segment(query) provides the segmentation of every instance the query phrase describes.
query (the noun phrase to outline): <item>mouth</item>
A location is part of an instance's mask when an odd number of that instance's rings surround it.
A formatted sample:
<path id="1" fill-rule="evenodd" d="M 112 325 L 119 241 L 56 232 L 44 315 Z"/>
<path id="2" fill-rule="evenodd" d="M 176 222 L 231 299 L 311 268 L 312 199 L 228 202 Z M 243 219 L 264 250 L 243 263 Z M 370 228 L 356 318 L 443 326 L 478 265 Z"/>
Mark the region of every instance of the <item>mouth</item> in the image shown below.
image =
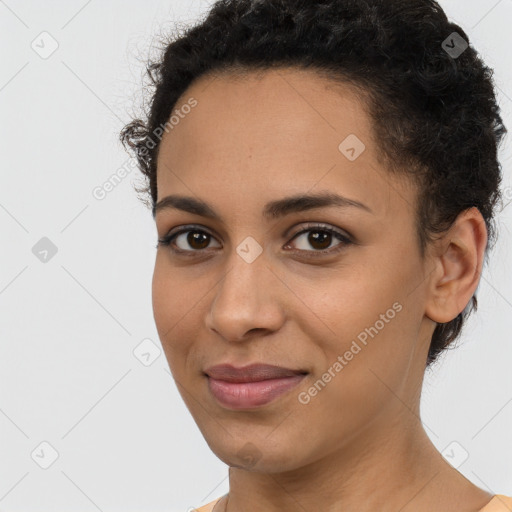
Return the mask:
<path id="1" fill-rule="evenodd" d="M 208 379 L 209 391 L 221 406 L 231 409 L 250 409 L 257 408 L 270 403 L 288 392 L 299 384 L 309 372 L 302 370 L 295 370 L 278 366 L 262 364 L 254 364 L 238 368 L 229 364 L 223 364 L 208 368 L 204 373 Z"/>

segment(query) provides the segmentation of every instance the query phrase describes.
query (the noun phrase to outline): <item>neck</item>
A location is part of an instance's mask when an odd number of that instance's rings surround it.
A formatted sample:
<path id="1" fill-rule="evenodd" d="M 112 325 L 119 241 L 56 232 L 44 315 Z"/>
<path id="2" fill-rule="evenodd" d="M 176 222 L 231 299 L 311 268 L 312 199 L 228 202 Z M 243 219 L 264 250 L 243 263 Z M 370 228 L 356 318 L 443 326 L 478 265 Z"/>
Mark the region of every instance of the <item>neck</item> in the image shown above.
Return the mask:
<path id="1" fill-rule="evenodd" d="M 493 497 L 472 484 L 446 462 L 429 439 L 416 413 L 402 408 L 401 415 L 396 416 L 394 422 L 376 421 L 339 450 L 295 470 L 263 474 L 232 467 L 229 476 L 230 490 L 223 509 L 227 512 L 235 512 L 241 510 L 248 512 L 293 510 L 321 510 L 325 512 L 355 511 L 366 512 L 378 510 L 382 512 L 429 512 L 433 510 L 452 509 L 473 511 L 485 505 Z"/>

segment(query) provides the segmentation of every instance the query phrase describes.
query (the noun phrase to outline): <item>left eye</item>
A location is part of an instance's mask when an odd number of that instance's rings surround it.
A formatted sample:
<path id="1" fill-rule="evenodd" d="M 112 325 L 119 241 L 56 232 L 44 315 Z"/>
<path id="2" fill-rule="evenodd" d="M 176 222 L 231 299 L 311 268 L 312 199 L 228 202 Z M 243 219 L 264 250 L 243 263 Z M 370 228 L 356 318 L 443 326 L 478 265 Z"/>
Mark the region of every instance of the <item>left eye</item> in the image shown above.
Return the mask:
<path id="1" fill-rule="evenodd" d="M 303 230 L 294 236 L 292 240 L 301 239 L 303 240 L 299 244 L 298 250 L 310 252 L 331 252 L 333 239 L 334 238 L 340 241 L 340 243 L 334 246 L 338 249 L 350 244 L 352 242 L 348 237 L 334 229 L 329 227 L 319 226 Z M 309 251 L 307 246 L 314 247 L 315 251 Z M 290 247 L 288 243 L 286 247 Z"/>

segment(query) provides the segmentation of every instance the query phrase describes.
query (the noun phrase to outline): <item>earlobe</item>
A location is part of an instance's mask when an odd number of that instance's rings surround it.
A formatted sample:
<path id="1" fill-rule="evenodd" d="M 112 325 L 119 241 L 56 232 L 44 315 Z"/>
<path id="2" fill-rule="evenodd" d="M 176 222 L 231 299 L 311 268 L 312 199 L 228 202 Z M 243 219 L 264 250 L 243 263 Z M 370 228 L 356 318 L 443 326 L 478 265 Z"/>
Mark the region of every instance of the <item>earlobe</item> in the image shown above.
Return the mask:
<path id="1" fill-rule="evenodd" d="M 457 317 L 464 309 L 474 294 L 480 279 L 487 241 L 487 231 L 485 222 L 480 212 L 475 206 L 460 214 L 452 226 L 436 243 L 434 260 L 436 267 L 430 278 L 425 315 L 437 323 L 446 323 Z"/>

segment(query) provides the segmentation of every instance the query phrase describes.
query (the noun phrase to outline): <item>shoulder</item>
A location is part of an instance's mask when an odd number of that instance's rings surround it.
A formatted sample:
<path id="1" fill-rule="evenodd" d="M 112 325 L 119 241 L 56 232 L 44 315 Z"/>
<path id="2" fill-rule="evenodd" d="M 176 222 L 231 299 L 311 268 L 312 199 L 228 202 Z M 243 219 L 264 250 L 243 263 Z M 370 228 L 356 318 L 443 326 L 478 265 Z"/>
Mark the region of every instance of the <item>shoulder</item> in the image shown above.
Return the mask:
<path id="1" fill-rule="evenodd" d="M 215 500 L 197 509 L 194 509 L 193 512 L 210 512 L 214 509 L 213 508 L 218 501 L 220 501 L 221 497 L 220 497 Z"/>
<path id="2" fill-rule="evenodd" d="M 478 512 L 512 512 L 512 497 L 507 496 L 503 495 L 495 495 L 491 501 L 482 509 Z M 221 499 L 220 497 L 215 500 L 197 509 L 194 509 L 194 512 L 211 512 L 216 504 Z"/>
<path id="3" fill-rule="evenodd" d="M 503 495 L 495 495 L 489 503 L 483 508 L 478 512 L 512 512 L 512 497 L 507 496 Z"/>

